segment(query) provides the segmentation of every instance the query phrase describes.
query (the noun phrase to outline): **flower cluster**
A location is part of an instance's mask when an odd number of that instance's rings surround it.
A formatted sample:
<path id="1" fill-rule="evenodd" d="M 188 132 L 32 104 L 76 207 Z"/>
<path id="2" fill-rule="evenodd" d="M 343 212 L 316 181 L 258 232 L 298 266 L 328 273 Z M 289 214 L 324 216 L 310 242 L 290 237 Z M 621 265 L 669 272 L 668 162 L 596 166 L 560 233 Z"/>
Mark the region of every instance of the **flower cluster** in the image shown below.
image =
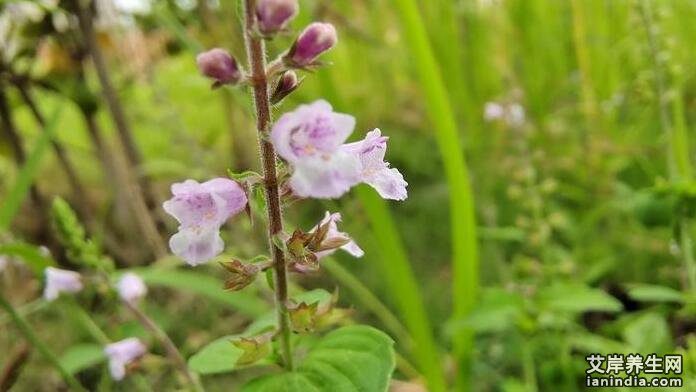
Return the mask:
<path id="1" fill-rule="evenodd" d="M 271 134 L 271 140 L 279 155 L 295 168 L 288 186 L 299 197 L 328 198 L 339 198 L 353 186 L 362 182 L 371 185 L 385 199 L 403 200 L 407 197 L 406 182 L 398 170 L 390 168 L 388 163 L 384 161 L 387 138 L 382 136 L 379 128 L 369 132 L 363 140 L 353 143 L 343 144 L 354 130 L 356 121 L 354 117 L 347 114 L 333 112 L 331 105 L 322 99 L 311 104 L 299 106 L 295 111 L 282 115 L 273 127 Z"/>
<path id="2" fill-rule="evenodd" d="M 300 106 L 293 111 L 284 114 L 273 124 L 269 135 L 262 135 L 273 144 L 276 153 L 288 164 L 291 171 L 289 178 L 282 176 L 279 185 L 285 196 L 325 199 L 338 198 L 360 183 L 370 184 L 384 199 L 403 200 L 407 198 L 407 183 L 398 169 L 392 168 L 385 158 L 388 138 L 377 129 L 368 132 L 363 140 L 347 143 L 356 125 L 356 119 L 349 114 L 334 112 L 332 106 L 323 99 Z M 179 230 L 170 240 L 170 247 L 173 253 L 192 265 L 202 264 L 223 252 L 224 244 L 218 232 L 222 223 L 245 207 L 247 200 L 241 186 L 233 181 L 219 178 L 201 184 L 190 179 L 172 186 L 173 197 L 164 203 L 164 210 L 180 222 Z M 335 46 L 338 40 L 335 27 L 329 23 L 313 22 L 304 28 L 287 51 L 268 64 L 265 74 L 274 83 L 269 90 L 271 103 L 275 104 L 297 89 L 302 81 L 297 78 L 296 70 L 310 70 L 324 64 L 317 59 L 323 53 Z M 341 219 L 340 214 L 328 214 L 309 234 L 298 230 L 284 237 L 289 254 L 291 271 L 301 272 L 316 269 L 318 260 L 340 248 L 359 258 L 364 252 L 344 233 L 339 232 L 335 224 Z M 201 73 L 214 81 L 214 87 L 229 84 L 252 84 L 251 79 L 228 52 L 216 48 L 199 54 L 196 60 Z M 271 39 L 277 32 L 285 31 L 298 12 L 297 0 L 258 0 L 253 13 L 255 18 L 255 34 Z M 232 275 L 225 286 L 230 289 L 238 289 L 252 282 L 258 268 L 247 268 L 239 260 L 222 264 Z"/>

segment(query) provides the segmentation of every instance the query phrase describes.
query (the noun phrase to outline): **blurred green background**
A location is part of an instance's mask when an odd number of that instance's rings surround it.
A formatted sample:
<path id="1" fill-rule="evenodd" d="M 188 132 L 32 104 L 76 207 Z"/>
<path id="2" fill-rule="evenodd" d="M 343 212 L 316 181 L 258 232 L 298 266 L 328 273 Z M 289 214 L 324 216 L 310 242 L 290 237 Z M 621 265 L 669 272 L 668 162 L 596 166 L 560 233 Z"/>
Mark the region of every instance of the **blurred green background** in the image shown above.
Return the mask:
<path id="1" fill-rule="evenodd" d="M 409 198 L 403 203 L 385 203 L 367 186 L 338 201 L 296 203 L 285 209 L 288 226 L 311 228 L 326 209 L 343 212 L 343 227 L 367 252 L 361 260 L 338 253 L 317 276 L 293 278 L 299 287 L 340 289 L 341 305 L 353 308 L 355 320 L 379 327 L 394 337 L 403 360 L 395 375 L 394 391 L 447 390 L 506 391 L 583 390 L 587 353 L 683 353 L 685 390 L 696 387 L 696 277 L 693 248 L 696 185 L 692 177 L 693 151 L 689 143 L 695 118 L 696 2 L 688 0 L 460 0 L 456 1 L 376 0 L 300 0 L 301 13 L 291 26 L 297 31 L 312 20 L 331 21 L 339 31 L 339 44 L 324 58 L 332 64 L 306 76 L 299 90 L 274 109 L 275 115 L 322 97 L 358 119 L 354 140 L 377 126 L 390 138 L 387 159 L 409 182 Z M 101 93 L 102 84 L 86 54 L 77 20 L 66 2 L 9 2 L 0 5 L 0 88 L 29 163 L 18 164 L 10 136 L 0 138 L 0 222 L 4 229 L 0 249 L 31 265 L 35 246 L 48 245 L 57 263 L 67 263 L 62 250 L 46 241 L 50 225 L 25 186 L 32 182 L 46 203 L 59 194 L 77 210 L 90 233 L 121 268 L 139 268 L 152 288 L 147 308 L 188 356 L 212 340 L 238 330 L 269 308 L 272 296 L 261 281 L 250 292 L 226 293 L 219 289 L 221 269 L 214 265 L 190 269 L 178 268 L 180 261 L 156 257 L 126 206 L 129 194 L 108 167 L 126 165 L 115 125 Z M 97 43 L 143 162 L 133 170 L 151 182 L 157 201 L 167 199 L 169 184 L 188 178 L 203 179 L 260 168 L 248 90 L 241 89 L 210 90 L 210 82 L 198 74 L 194 58 L 203 48 L 224 47 L 245 64 L 237 1 L 98 1 L 95 24 Z M 17 262 L 0 275 L 1 289 L 58 354 L 93 344 L 75 313 L 36 301 L 42 283 Z M 238 218 L 224 229 L 227 253 L 249 258 L 266 249 L 262 225 Z M 37 356 L 20 374 L 15 390 L 54 390 L 59 380 Z M 94 317 L 113 337 L 144 333 L 118 313 L 107 313 L 98 300 L 91 304 Z M 54 133 L 86 191 L 77 193 L 45 138 L 45 131 Z M 209 390 L 232 390 L 250 375 L 236 373 L 205 377 Z M 0 352 L 13 352 L 19 336 L 4 315 L 0 315 Z M 157 391 L 172 388 L 160 363 L 152 359 L 150 381 Z M 101 367 L 84 365 L 75 370 L 86 385 L 100 386 Z M 269 42 L 270 53 L 279 54 L 292 43 L 293 34 Z M 18 86 L 28 90 L 46 124 L 41 127 Z M 470 373 L 456 369 L 456 357 L 471 365 Z M 103 145 L 90 136 L 90 124 L 98 129 Z M 169 234 L 176 228 L 171 219 L 165 220 Z"/>

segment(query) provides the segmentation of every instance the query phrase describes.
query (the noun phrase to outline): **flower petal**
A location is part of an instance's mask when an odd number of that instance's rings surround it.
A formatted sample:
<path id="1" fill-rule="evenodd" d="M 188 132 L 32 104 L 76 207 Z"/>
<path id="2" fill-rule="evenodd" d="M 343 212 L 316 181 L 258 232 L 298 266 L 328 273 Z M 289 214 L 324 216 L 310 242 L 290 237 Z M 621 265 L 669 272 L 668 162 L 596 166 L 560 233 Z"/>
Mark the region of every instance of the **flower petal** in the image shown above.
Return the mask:
<path id="1" fill-rule="evenodd" d="M 185 260 L 189 265 L 194 266 L 207 262 L 221 253 L 224 248 L 224 244 L 219 234 L 219 228 L 204 230 L 185 228 L 175 234 L 170 238 L 169 245 L 172 252 L 177 256 Z"/>
<path id="2" fill-rule="evenodd" d="M 373 187 L 379 194 L 382 198 L 401 201 L 406 199 L 408 195 L 406 188 L 408 184 L 404 179 L 402 174 L 397 169 L 385 167 L 385 168 L 375 171 L 364 177 L 364 182 Z"/>
<path id="3" fill-rule="evenodd" d="M 351 187 L 357 184 L 360 164 L 357 157 L 343 153 L 337 153 L 332 156 L 307 159 L 297 162 L 295 166 L 295 170 L 290 180 L 290 186 L 295 194 L 301 197 L 326 198 L 338 198 L 348 191 Z"/>

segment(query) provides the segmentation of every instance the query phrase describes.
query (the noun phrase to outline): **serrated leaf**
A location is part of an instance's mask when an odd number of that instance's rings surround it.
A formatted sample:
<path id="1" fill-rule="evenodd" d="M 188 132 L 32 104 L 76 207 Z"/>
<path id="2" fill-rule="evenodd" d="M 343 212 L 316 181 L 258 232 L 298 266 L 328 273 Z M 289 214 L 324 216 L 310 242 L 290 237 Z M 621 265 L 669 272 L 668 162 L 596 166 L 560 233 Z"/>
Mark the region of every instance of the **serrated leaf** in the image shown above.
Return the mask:
<path id="1" fill-rule="evenodd" d="M 580 284 L 557 284 L 540 291 L 539 299 L 541 304 L 555 311 L 561 311 L 575 313 L 580 313 L 590 311 L 594 311 L 617 312 L 623 309 L 622 303 L 612 296 L 600 289 L 594 288 Z"/>
<path id="2" fill-rule="evenodd" d="M 188 364 L 192 371 L 202 374 L 213 374 L 229 372 L 235 370 L 237 362 L 244 352 L 232 344 L 231 340 L 238 336 L 227 336 L 218 339 L 205 346 L 188 360 Z"/>
<path id="3" fill-rule="evenodd" d="M 292 392 L 383 392 L 387 390 L 395 364 L 392 339 L 381 331 L 367 326 L 347 326 L 334 331 L 321 338 L 310 351 L 303 363 L 299 365 L 295 371 L 261 377 L 251 382 L 242 388 L 242 392 L 275 392 L 279 391 Z"/>
<path id="4" fill-rule="evenodd" d="M 66 370 L 72 374 L 78 373 L 83 370 L 100 363 L 106 359 L 103 347 L 95 344 L 77 344 L 67 349 L 60 358 L 59 361 Z"/>
<path id="5" fill-rule="evenodd" d="M 641 284 L 631 285 L 628 291 L 630 297 L 635 300 L 643 302 L 683 302 L 683 297 L 682 293 L 670 287 L 655 285 Z"/>

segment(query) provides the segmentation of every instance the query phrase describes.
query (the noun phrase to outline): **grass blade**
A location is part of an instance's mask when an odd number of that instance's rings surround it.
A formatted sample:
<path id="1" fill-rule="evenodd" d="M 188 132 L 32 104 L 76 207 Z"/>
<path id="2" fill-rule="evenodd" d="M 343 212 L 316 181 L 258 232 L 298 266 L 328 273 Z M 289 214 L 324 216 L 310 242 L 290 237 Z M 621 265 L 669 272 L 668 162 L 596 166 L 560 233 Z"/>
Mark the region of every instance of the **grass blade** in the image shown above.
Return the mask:
<path id="1" fill-rule="evenodd" d="M 399 12 L 403 34 L 410 49 L 425 97 L 425 105 L 430 119 L 436 130 L 436 137 L 443 160 L 450 192 L 450 216 L 452 228 L 453 264 L 453 319 L 464 319 L 474 305 L 478 289 L 478 250 L 474 204 L 468 171 L 464 158 L 455 118 L 447 94 L 444 83 L 415 0 L 396 0 L 395 5 Z M 454 351 L 458 363 L 457 382 L 459 391 L 468 390 L 473 334 L 469 329 L 454 337 Z"/>
<path id="2" fill-rule="evenodd" d="M 63 109 L 63 101 L 60 101 L 47 122 L 44 132 L 40 135 L 26 161 L 18 173 L 15 183 L 9 191 L 0 206 L 0 232 L 8 230 L 11 224 L 36 177 L 41 163 L 48 150 Z"/>

